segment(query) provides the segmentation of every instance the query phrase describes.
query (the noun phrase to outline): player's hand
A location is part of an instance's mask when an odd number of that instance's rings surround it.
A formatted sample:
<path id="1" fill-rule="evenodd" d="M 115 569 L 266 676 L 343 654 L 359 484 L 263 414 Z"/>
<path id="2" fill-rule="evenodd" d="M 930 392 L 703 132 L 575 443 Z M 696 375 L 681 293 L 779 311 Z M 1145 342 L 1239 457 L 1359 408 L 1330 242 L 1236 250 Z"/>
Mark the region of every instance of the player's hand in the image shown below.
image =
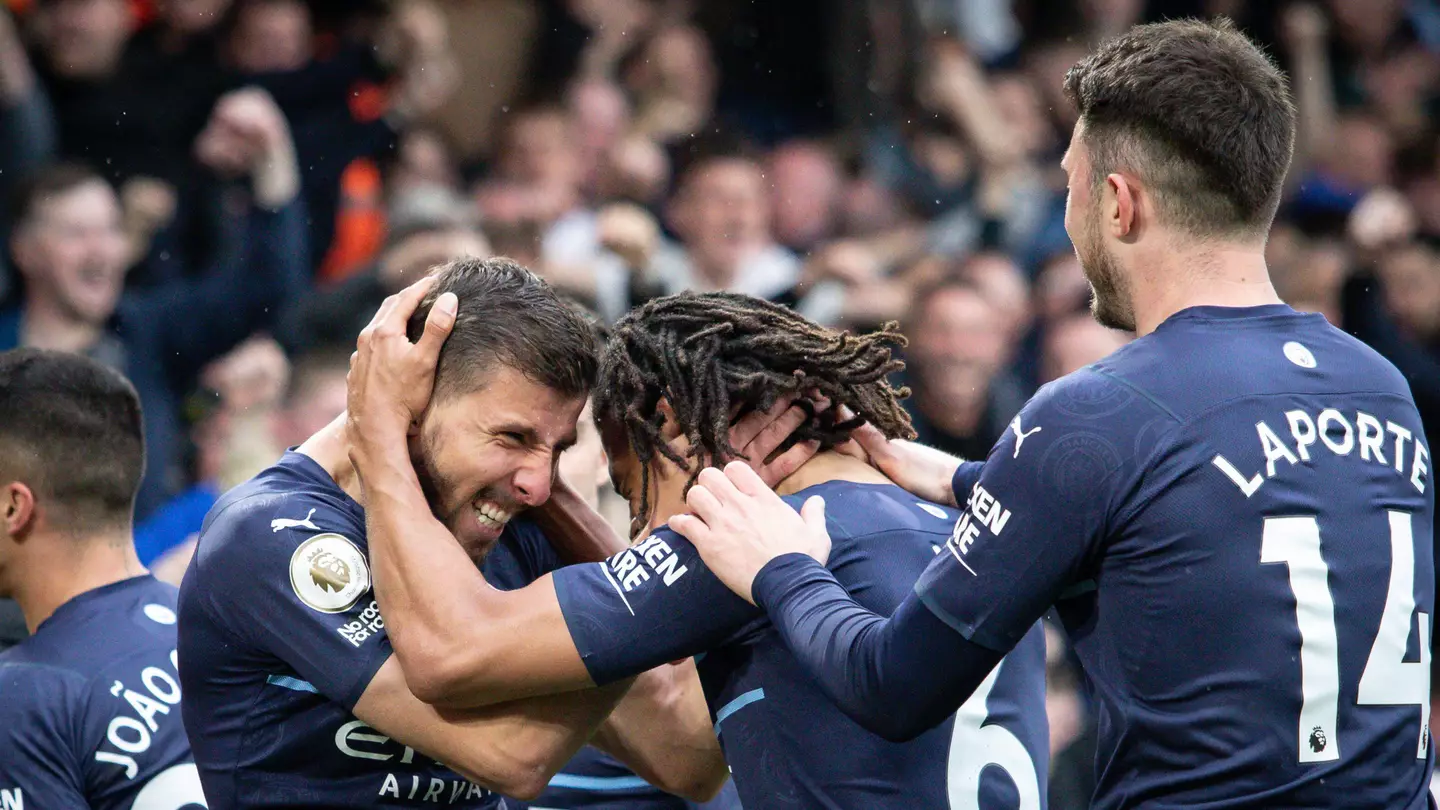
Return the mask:
<path id="1" fill-rule="evenodd" d="M 712 467 L 704 470 L 686 498 L 691 514 L 672 516 L 669 526 L 695 545 L 707 565 L 724 584 L 753 605 L 752 587 L 755 577 L 770 560 L 788 553 L 805 553 L 823 564 L 827 559 L 832 544 L 825 525 L 823 499 L 817 496 L 809 498 L 798 513 L 769 488 L 756 472 L 742 462 L 732 462 L 722 471 Z"/>
<path id="2" fill-rule="evenodd" d="M 903 489 L 932 502 L 955 506 L 957 500 L 951 483 L 962 460 L 944 452 L 912 442 L 888 439 L 875 425 L 865 423 L 852 431 L 850 441 L 836 447 L 836 450 L 867 462 Z M 854 414 L 846 406 L 840 406 L 839 418 L 843 421 L 854 419 Z"/>
<path id="3" fill-rule="evenodd" d="M 804 409 L 797 404 L 798 397 L 787 397 L 779 400 L 767 410 L 751 412 L 730 427 L 728 440 L 740 455 L 734 459 L 722 459 L 723 462 L 739 461 L 749 466 L 763 481 L 767 487 L 773 488 L 816 455 L 819 449 L 819 442 L 814 440 L 799 442 L 771 460 L 766 461 L 808 418 Z M 817 410 L 828 406 L 828 402 L 817 403 Z"/>
<path id="4" fill-rule="evenodd" d="M 441 294 L 431 309 L 422 336 L 413 344 L 407 336 L 407 324 L 434 280 L 429 276 L 386 298 L 369 325 L 360 333 L 347 378 L 347 422 L 352 448 L 359 449 L 393 443 L 402 445 L 412 426 L 416 425 L 429 403 L 440 351 L 455 322 L 458 300 L 453 293 Z"/>

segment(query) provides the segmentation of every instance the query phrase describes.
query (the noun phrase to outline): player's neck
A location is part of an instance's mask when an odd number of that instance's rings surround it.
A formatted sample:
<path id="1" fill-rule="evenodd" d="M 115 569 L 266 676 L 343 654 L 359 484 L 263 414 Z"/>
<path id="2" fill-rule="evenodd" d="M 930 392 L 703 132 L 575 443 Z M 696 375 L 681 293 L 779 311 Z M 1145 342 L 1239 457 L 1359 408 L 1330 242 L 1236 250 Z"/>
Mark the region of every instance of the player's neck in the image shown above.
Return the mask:
<path id="1" fill-rule="evenodd" d="M 359 504 L 364 505 L 363 489 L 359 477 L 349 456 L 345 432 L 346 415 L 342 413 L 299 446 L 295 451 L 309 457 L 325 470 L 342 490 Z"/>
<path id="2" fill-rule="evenodd" d="M 79 595 L 147 572 L 138 559 L 129 526 L 109 532 L 83 537 L 58 536 L 32 537 L 29 541 L 36 543 L 35 556 L 29 560 L 13 595 L 24 616 L 28 631 L 33 635 L 39 626 L 62 606 Z"/>
<path id="3" fill-rule="evenodd" d="M 1282 303 L 1270 279 L 1264 257 L 1263 245 L 1211 245 L 1188 250 L 1167 251 L 1166 255 L 1133 276 L 1132 289 L 1137 335 L 1145 336 L 1177 312 L 1196 306 L 1249 307 Z"/>
<path id="4" fill-rule="evenodd" d="M 779 495 L 791 495 L 810 487 L 834 481 L 879 484 L 892 484 L 891 480 L 870 465 L 852 456 L 833 451 L 826 451 L 818 454 L 775 487 Z"/>

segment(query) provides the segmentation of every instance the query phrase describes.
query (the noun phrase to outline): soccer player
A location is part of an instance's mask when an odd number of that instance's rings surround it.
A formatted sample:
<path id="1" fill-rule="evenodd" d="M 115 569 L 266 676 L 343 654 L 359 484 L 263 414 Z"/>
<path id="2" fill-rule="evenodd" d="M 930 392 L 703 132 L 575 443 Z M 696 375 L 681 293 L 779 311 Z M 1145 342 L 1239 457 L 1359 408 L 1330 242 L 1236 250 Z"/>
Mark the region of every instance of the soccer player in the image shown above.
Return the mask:
<path id="1" fill-rule="evenodd" d="M 570 566 L 515 592 L 489 592 L 460 564 L 445 526 L 417 510 L 424 497 L 398 437 L 409 416 L 386 407 L 371 383 L 372 404 L 357 412 L 356 377 L 387 363 L 397 381 L 419 373 L 396 356 L 368 358 L 363 346 L 352 377 L 352 415 L 372 428 L 355 454 L 360 476 L 386 496 L 367 505 L 378 598 L 407 673 L 443 668 L 447 704 L 475 704 L 499 694 L 529 694 L 610 683 L 669 661 L 704 654 L 698 665 L 706 696 L 742 802 L 746 807 L 1043 807 L 1049 733 L 1044 713 L 1044 640 L 1035 620 L 1018 648 L 1002 663 L 996 658 L 981 693 L 951 721 L 907 744 L 890 743 L 846 718 L 799 668 L 764 617 L 709 573 L 690 544 L 662 524 L 683 505 L 683 493 L 704 460 L 746 453 L 750 437 L 737 417 L 783 409 L 799 416 L 771 426 L 782 438 L 801 428 L 788 452 L 810 458 L 780 484 L 786 494 L 826 493 L 832 503 L 836 574 L 872 609 L 887 613 L 902 600 L 944 543 L 956 513 L 905 493 L 861 459 L 833 451 L 855 423 L 838 423 L 830 409 L 810 418 L 787 399 L 807 392 L 852 407 L 891 437 L 909 436 L 909 422 L 884 378 L 900 366 L 890 352 L 902 338 L 888 330 L 859 338 L 820 327 L 785 308 L 751 297 L 719 293 L 658 298 L 621 319 L 604 352 L 594 408 L 616 485 L 644 529 L 636 545 L 600 564 Z"/>
<path id="2" fill-rule="evenodd" d="M 870 453 L 881 469 L 919 495 L 967 506 L 946 548 L 888 620 L 860 604 L 806 551 L 824 559 L 826 528 L 815 505 L 801 518 L 740 466 L 706 470 L 687 500 L 696 514 L 671 521 L 737 593 L 763 607 L 805 669 L 861 724 L 900 739 L 947 718 L 1044 611 L 1056 604 L 1099 702 L 1097 808 L 1425 808 L 1433 760 L 1429 731 L 1434 510 L 1432 459 L 1408 386 L 1394 367 L 1317 315 L 1299 314 L 1280 302 L 1268 277 L 1262 253 L 1292 150 L 1296 119 L 1284 76 L 1229 23 L 1178 21 L 1134 27 L 1073 67 L 1064 84 L 1081 115 L 1063 164 L 1070 178 L 1066 225 L 1091 285 L 1096 319 L 1140 336 L 1107 358 L 1044 387 L 1023 409 L 973 480 L 977 468 L 868 433 Z"/>
<path id="3" fill-rule="evenodd" d="M 139 563 L 131 535 L 133 511 L 145 462 L 141 410 L 136 390 L 120 374 L 84 356 L 21 348 L 0 354 L 0 493 L 4 532 L 0 537 L 0 594 L 17 600 L 32 636 L 0 655 L 0 808 L 94 808 L 98 810 L 203 807 L 205 802 L 179 711 L 181 696 L 176 667 L 176 591 L 151 577 Z"/>
<path id="4" fill-rule="evenodd" d="M 179 651 L 184 717 L 211 810 L 241 807 L 410 807 L 436 803 L 469 808 L 503 808 L 501 794 L 532 798 L 605 719 L 629 683 L 474 711 L 424 703 L 426 681 L 413 678 L 392 655 L 386 625 L 371 591 L 363 506 L 385 496 L 357 474 L 347 455 L 346 422 L 341 417 L 252 480 L 224 495 L 208 515 L 179 598 Z M 414 309 L 430 287 L 433 306 L 412 324 L 416 345 L 439 370 L 408 394 L 434 401 L 408 432 L 407 470 L 411 456 L 424 472 L 427 492 L 419 507 L 444 517 L 458 562 L 474 572 L 514 514 L 550 499 L 556 457 L 570 443 L 595 370 L 594 339 L 589 327 L 540 280 L 511 261 L 462 259 L 385 302 L 380 313 Z M 703 711 L 667 671 L 645 673 L 608 722 L 633 768 L 661 787 L 708 796 L 725 778 Z M 670 755 L 669 747 L 694 737 L 696 757 Z M 664 725 L 670 737 L 639 734 Z"/>

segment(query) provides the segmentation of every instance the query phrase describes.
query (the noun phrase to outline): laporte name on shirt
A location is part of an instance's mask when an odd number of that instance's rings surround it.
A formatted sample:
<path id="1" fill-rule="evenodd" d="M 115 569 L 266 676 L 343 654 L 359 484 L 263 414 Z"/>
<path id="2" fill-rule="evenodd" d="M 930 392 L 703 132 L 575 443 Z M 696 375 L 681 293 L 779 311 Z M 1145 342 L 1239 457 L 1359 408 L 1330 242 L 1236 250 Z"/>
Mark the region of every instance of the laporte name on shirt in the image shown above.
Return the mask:
<path id="1" fill-rule="evenodd" d="M 1415 438 L 1416 430 L 1359 410 L 1353 412 L 1353 420 L 1336 408 L 1324 408 L 1314 415 L 1303 409 L 1286 410 L 1275 423 L 1288 425 L 1288 440 L 1263 420 L 1256 423 L 1256 432 L 1265 461 L 1263 473 L 1256 472 L 1247 477 L 1233 462 L 1222 454 L 1216 454 L 1212 463 L 1248 498 L 1284 468 L 1277 463 L 1283 460 L 1291 466 L 1311 460 L 1312 453 L 1322 447 L 1339 458 L 1357 455 L 1361 461 L 1388 466 L 1405 478 L 1420 493 L 1425 493 L 1430 455 L 1425 445 Z"/>

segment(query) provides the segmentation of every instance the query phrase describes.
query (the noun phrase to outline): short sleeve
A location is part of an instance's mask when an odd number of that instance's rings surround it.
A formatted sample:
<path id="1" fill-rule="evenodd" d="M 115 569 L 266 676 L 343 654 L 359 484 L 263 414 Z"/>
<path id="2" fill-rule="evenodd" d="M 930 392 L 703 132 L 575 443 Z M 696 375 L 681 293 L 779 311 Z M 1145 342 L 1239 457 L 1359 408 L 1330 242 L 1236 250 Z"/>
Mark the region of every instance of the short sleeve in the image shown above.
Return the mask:
<path id="1" fill-rule="evenodd" d="M 604 562 L 568 566 L 555 572 L 554 581 L 559 603 L 574 643 L 595 683 L 602 685 L 717 647 L 742 633 L 750 622 L 764 617 L 757 609 L 732 593 L 704 564 L 692 543 L 664 526 L 640 542 Z"/>
<path id="2" fill-rule="evenodd" d="M 84 783 L 73 734 L 72 712 L 66 707 L 80 688 L 77 679 L 69 673 L 34 664 L 5 662 L 0 659 L 0 753 L 0 807 L 89 807 L 89 802 L 84 793 Z"/>
<path id="3" fill-rule="evenodd" d="M 1011 423 L 967 492 L 958 492 L 962 476 L 956 474 L 957 499 L 965 508 L 941 554 L 928 566 L 915 587 L 918 596 L 932 612 L 971 641 L 1001 652 L 1012 649 L 1066 588 L 1085 580 L 1103 547 L 1109 523 L 1172 419 L 1128 386 L 1100 372 L 1085 369 L 1042 389 Z"/>
<path id="4" fill-rule="evenodd" d="M 351 710 L 392 651 L 372 590 L 370 572 L 364 545 L 364 524 L 358 515 L 312 495 L 258 496 L 237 502 L 214 514 L 202 533 L 190 576 L 198 577 L 194 584 L 213 620 L 259 651 L 280 660 L 319 693 Z"/>

